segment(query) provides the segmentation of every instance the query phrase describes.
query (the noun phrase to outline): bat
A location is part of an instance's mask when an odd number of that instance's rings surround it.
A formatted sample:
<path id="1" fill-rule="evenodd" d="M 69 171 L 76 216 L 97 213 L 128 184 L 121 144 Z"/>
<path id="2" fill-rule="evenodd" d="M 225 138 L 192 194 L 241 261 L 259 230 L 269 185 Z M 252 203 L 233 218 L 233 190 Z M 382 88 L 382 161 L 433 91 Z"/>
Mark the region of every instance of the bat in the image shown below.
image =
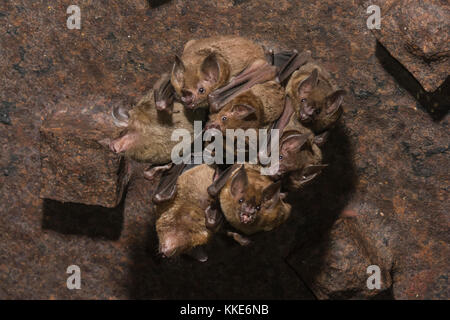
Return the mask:
<path id="1" fill-rule="evenodd" d="M 185 46 L 181 57 L 175 56 L 175 60 L 172 71 L 170 81 L 179 100 L 188 108 L 192 109 L 208 106 L 208 97 L 210 93 L 223 86 L 243 71 L 256 63 L 257 66 L 264 65 L 270 67 L 266 61 L 263 47 L 247 39 L 235 36 L 220 36 L 208 38 L 188 41 Z"/>
<path id="2" fill-rule="evenodd" d="M 228 84 L 220 88 L 209 94 L 208 99 L 210 105 L 210 109 L 213 113 L 217 112 L 225 105 L 239 95 L 256 85 L 267 81 L 274 80 L 278 83 L 283 84 L 291 75 L 294 71 L 307 62 L 310 58 L 310 52 L 306 51 L 299 54 L 296 50 L 290 51 L 285 51 L 275 54 L 270 49 L 266 55 L 266 61 L 260 59 L 256 60 L 235 77 L 232 78 Z"/>
<path id="3" fill-rule="evenodd" d="M 239 165 L 235 164 L 227 170 L 208 188 L 208 192 L 211 196 L 219 199 L 220 207 L 227 222 L 238 231 L 248 235 L 263 231 L 269 231 L 275 228 L 284 222 L 290 216 L 291 206 L 283 201 L 285 194 L 280 192 L 281 186 L 281 181 L 274 182 L 268 177 L 260 174 L 258 167 L 247 164 Z M 228 234 L 238 241 L 241 240 L 245 244 L 247 239 L 238 233 L 235 232 Z"/>
<path id="4" fill-rule="evenodd" d="M 208 228 L 205 221 L 205 212 L 213 203 L 214 199 L 210 197 L 207 191 L 208 186 L 212 183 L 215 170 L 206 164 L 202 164 L 191 168 L 185 171 L 177 177 L 176 186 L 176 193 L 171 197 L 165 200 L 160 200 L 156 205 L 157 218 L 156 225 L 156 229 L 159 241 L 159 252 L 165 257 L 173 257 L 180 254 L 185 254 L 194 253 L 198 257 L 199 248 L 208 243 L 213 235 L 213 231 Z M 204 261 L 208 258 L 205 253 L 201 253 L 200 260 Z"/>
<path id="5" fill-rule="evenodd" d="M 314 62 L 309 62 L 293 73 L 286 87 L 287 94 L 292 98 L 297 117 L 303 125 L 311 129 L 314 133 L 319 134 L 324 132 L 331 128 L 341 116 L 343 111 L 341 106 L 345 92 L 344 90 L 337 90 L 329 74 L 324 69 Z"/>
<path id="6" fill-rule="evenodd" d="M 268 81 L 262 84 L 257 84 L 247 91 L 241 93 L 221 108 L 219 112 L 210 114 L 209 119 L 205 127 L 207 129 L 215 128 L 225 134 L 227 129 L 241 129 L 245 130 L 251 128 L 257 129 L 266 127 L 279 118 L 284 108 L 284 98 L 285 94 L 284 89 L 275 81 Z"/>
<path id="7" fill-rule="evenodd" d="M 193 137 L 193 122 L 196 120 L 204 120 L 206 113 L 201 110 L 186 110 L 180 103 L 174 103 L 172 113 L 160 112 L 155 108 L 154 91 L 150 90 L 140 101 L 135 107 L 128 112 L 120 108 L 113 109 L 113 116 L 115 123 L 126 127 L 120 136 L 110 142 L 109 146 L 112 151 L 116 153 L 123 153 L 128 157 L 140 162 L 149 162 L 153 164 L 166 164 L 171 161 L 171 156 L 172 148 L 179 142 L 170 140 L 173 130 L 182 128 L 188 130 Z"/>

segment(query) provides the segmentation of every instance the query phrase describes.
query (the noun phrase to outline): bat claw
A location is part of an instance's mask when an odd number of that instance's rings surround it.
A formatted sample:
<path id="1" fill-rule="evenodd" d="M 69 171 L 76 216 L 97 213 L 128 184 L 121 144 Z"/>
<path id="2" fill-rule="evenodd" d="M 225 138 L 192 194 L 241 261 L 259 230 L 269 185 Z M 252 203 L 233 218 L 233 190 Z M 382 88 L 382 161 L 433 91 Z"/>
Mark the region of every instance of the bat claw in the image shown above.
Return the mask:
<path id="1" fill-rule="evenodd" d="M 227 236 L 228 236 L 232 238 L 242 246 L 246 246 L 250 245 L 252 241 L 249 239 L 236 232 L 228 231 L 226 232 Z"/>

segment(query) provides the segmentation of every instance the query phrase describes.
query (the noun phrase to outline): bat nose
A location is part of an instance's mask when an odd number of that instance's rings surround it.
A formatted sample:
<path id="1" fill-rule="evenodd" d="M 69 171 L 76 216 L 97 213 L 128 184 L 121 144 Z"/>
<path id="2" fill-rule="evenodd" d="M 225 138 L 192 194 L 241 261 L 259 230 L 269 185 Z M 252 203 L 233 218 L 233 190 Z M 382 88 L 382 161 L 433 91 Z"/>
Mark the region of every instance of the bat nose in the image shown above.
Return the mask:
<path id="1" fill-rule="evenodd" d="M 215 129 L 220 130 L 220 126 L 216 123 L 212 122 L 208 122 L 205 127 L 206 130 L 211 129 Z"/>
<path id="2" fill-rule="evenodd" d="M 182 102 L 186 105 L 192 104 L 193 100 L 194 100 L 194 96 L 191 92 L 187 91 L 183 91 L 182 93 L 182 97 L 181 98 Z"/>
<path id="3" fill-rule="evenodd" d="M 184 104 L 186 105 L 190 105 L 192 102 L 192 97 L 182 97 L 181 99 Z"/>

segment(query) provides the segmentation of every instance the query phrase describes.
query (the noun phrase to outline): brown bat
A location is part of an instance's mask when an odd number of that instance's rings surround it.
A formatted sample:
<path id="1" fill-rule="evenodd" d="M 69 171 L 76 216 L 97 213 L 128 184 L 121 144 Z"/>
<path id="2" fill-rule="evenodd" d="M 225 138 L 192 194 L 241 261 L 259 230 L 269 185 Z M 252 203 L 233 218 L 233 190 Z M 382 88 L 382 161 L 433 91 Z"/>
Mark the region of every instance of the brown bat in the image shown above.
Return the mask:
<path id="1" fill-rule="evenodd" d="M 214 128 L 220 130 L 224 135 L 227 129 L 241 129 L 245 130 L 251 128 L 257 129 L 266 127 L 280 117 L 284 107 L 284 99 L 285 93 L 283 88 L 275 81 L 269 81 L 262 84 L 257 84 L 247 91 L 240 94 L 221 108 L 219 112 L 210 114 L 205 129 L 209 129 Z"/>
<path id="2" fill-rule="evenodd" d="M 269 61 L 267 61 L 268 52 L 262 46 L 242 37 L 232 36 L 220 36 L 209 38 L 189 41 L 185 46 L 181 58 L 176 55 L 170 81 L 173 89 L 178 97 L 187 108 L 210 107 L 213 112 L 217 112 L 221 107 L 238 95 L 256 84 L 275 79 L 279 82 L 287 79 L 293 71 L 302 65 L 309 59 L 310 51 L 299 54 L 295 50 L 282 52 L 275 54 L 270 50 L 269 55 Z M 172 98 L 172 90 L 165 80 L 161 80 L 159 86 L 157 104 L 160 109 L 168 106 Z"/>
<path id="3" fill-rule="evenodd" d="M 185 106 L 192 109 L 199 107 L 206 107 L 208 104 L 208 95 L 216 89 L 228 84 L 229 80 L 257 61 L 265 62 L 265 53 L 263 47 L 247 39 L 235 36 L 220 36 L 196 40 L 191 40 L 185 44 L 183 53 L 181 57 L 176 56 L 171 76 L 171 83 L 177 95 Z"/>
<path id="4" fill-rule="evenodd" d="M 182 173 L 178 178 L 176 182 L 176 192 L 174 196 L 165 201 L 160 201 L 156 206 L 158 218 L 156 222 L 156 229 L 159 241 L 159 251 L 166 257 L 171 257 L 183 253 L 190 253 L 194 249 L 206 244 L 210 240 L 213 233 L 206 225 L 205 218 L 205 211 L 210 207 L 213 202 L 207 191 L 208 186 L 212 183 L 215 170 L 207 165 L 203 164 L 194 167 Z M 207 259 L 203 253 L 201 260 Z"/>
<path id="5" fill-rule="evenodd" d="M 269 63 L 260 59 L 255 61 L 240 73 L 231 79 L 229 83 L 209 94 L 208 99 L 210 105 L 210 109 L 213 113 L 217 112 L 225 105 L 244 92 L 256 85 L 267 81 L 274 80 L 278 83 L 283 84 L 291 75 L 294 71 L 307 62 L 310 58 L 310 52 L 306 51 L 300 54 L 296 50 L 290 51 L 285 51 L 275 54 L 270 49 L 268 53 L 266 50 L 266 59 L 268 59 Z"/>
<path id="6" fill-rule="evenodd" d="M 291 206 L 283 202 L 284 194 L 280 193 L 281 181 L 274 182 L 268 177 L 260 174 L 258 166 L 246 165 L 233 165 L 207 189 L 211 196 L 218 197 L 222 211 L 226 220 L 236 229 L 248 235 L 263 231 L 269 231 L 275 228 L 285 221 L 290 216 Z M 240 238 L 245 241 L 243 237 L 236 233 L 233 238 Z"/>
<path id="7" fill-rule="evenodd" d="M 319 134 L 324 132 L 334 125 L 334 124 L 340 117 L 343 112 L 341 106 L 345 92 L 344 90 L 337 90 L 329 74 L 321 67 L 315 63 L 311 62 L 304 65 L 297 71 L 293 73 L 287 85 L 286 90 L 287 94 L 292 98 L 297 117 L 303 125 L 311 129 L 314 133 Z"/>
<path id="8" fill-rule="evenodd" d="M 125 131 L 120 136 L 109 143 L 111 150 L 116 153 L 124 153 L 126 156 L 138 161 L 150 162 L 153 164 L 163 164 L 171 161 L 171 154 L 172 148 L 179 142 L 170 140 L 173 130 L 183 128 L 188 130 L 193 136 L 193 121 L 198 120 L 204 120 L 205 114 L 202 110 L 195 111 L 187 110 L 179 103 L 175 103 L 173 107 L 173 113 L 169 114 L 159 111 L 155 108 L 154 91 L 150 90 L 133 109 L 127 112 L 120 108 L 113 110 L 113 114 L 116 124 L 126 127 Z"/>
<path id="9" fill-rule="evenodd" d="M 316 143 L 317 140 L 311 130 L 303 126 L 297 119 L 292 104 L 291 98 L 288 95 L 285 100 L 285 105 L 283 113 L 273 126 L 273 129 L 279 129 L 279 167 L 277 171 L 273 173 L 274 176 L 279 177 L 291 172 L 300 171 L 309 166 L 314 166 L 318 169 L 324 166 L 320 164 L 322 160 L 322 154 L 320 149 Z"/>

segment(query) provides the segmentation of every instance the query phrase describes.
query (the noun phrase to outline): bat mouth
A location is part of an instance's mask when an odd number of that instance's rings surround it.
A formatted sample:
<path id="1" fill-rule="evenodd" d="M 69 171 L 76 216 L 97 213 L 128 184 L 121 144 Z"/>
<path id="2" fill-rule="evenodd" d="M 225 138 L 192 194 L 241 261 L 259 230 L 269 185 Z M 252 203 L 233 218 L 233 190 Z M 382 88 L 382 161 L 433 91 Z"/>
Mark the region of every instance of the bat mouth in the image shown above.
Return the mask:
<path id="1" fill-rule="evenodd" d="M 302 112 L 300 112 L 300 121 L 304 122 L 302 123 L 307 123 L 312 121 L 312 116 L 306 113 Z"/>
<path id="2" fill-rule="evenodd" d="M 184 103 L 184 105 L 187 109 L 194 110 L 197 106 L 197 104 L 193 102 L 191 103 Z"/>
<path id="3" fill-rule="evenodd" d="M 240 222 L 244 224 L 250 224 L 254 222 L 256 218 L 256 215 L 254 213 L 242 212 L 240 214 Z"/>

